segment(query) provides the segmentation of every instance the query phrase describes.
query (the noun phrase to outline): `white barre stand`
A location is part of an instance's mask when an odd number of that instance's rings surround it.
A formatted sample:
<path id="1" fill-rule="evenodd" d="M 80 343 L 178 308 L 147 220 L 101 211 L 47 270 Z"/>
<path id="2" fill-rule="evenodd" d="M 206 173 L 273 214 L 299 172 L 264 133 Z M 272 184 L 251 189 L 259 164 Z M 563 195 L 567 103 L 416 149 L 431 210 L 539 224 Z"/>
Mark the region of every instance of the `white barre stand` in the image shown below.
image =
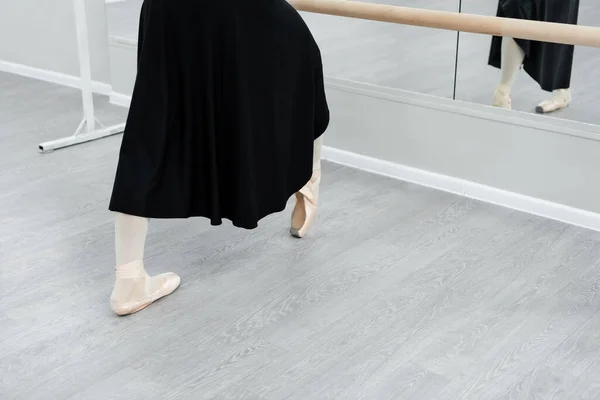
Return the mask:
<path id="1" fill-rule="evenodd" d="M 118 134 L 123 133 L 125 127 L 124 123 L 108 127 L 104 126 L 95 116 L 93 98 L 91 70 L 90 61 L 89 42 L 86 7 L 85 0 L 74 0 L 74 5 L 79 57 L 84 117 L 74 134 L 71 136 L 42 143 L 39 146 L 39 152 L 46 153 L 59 149 L 83 143 Z"/>

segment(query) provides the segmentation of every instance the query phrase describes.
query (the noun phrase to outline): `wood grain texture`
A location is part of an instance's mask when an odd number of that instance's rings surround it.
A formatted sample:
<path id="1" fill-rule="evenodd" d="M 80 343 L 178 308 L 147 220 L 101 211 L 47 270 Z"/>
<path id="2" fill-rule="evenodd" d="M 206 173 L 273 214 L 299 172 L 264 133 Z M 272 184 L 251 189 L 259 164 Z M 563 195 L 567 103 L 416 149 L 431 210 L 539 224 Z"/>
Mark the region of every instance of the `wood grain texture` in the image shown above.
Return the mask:
<path id="1" fill-rule="evenodd" d="M 287 230 L 291 210 L 266 218 L 255 231 L 238 230 L 227 224 L 213 229 L 205 220 L 152 221 L 147 242 L 147 267 L 152 273 L 171 269 L 183 275 L 183 285 L 174 295 L 129 318 L 115 318 L 107 304 L 113 280 L 113 217 L 106 209 L 120 141 L 115 137 L 43 155 L 37 154 L 37 143 L 72 131 L 81 118 L 78 91 L 0 73 L 0 207 L 0 399 L 9 399 L 303 399 L 595 399 L 600 397 L 600 234 L 433 190 L 325 163 L 319 219 L 310 235 L 301 241 L 290 237 Z M 126 111 L 109 106 L 104 98 L 96 99 L 100 117 L 109 123 L 123 121 Z"/>

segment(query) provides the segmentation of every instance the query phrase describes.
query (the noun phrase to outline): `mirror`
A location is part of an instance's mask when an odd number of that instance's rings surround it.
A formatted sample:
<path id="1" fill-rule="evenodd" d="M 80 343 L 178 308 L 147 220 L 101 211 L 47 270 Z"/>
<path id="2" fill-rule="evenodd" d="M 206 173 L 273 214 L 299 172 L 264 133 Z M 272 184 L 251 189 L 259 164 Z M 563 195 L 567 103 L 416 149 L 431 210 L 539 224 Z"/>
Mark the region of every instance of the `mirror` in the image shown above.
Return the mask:
<path id="1" fill-rule="evenodd" d="M 325 71 L 328 78 L 346 80 L 448 98 L 453 98 L 457 32 L 398 25 L 309 13 L 301 13 L 321 48 Z M 140 11 L 143 0 L 107 0 L 108 31 L 110 39 L 113 87 L 120 93 L 130 94 L 135 73 L 134 55 L 128 47 L 136 46 Z M 429 0 L 425 3 L 421 0 L 368 0 L 367 2 L 409 7 L 416 7 L 457 12 L 460 0 Z"/>
<path id="2" fill-rule="evenodd" d="M 378 22 L 307 13 L 301 14 L 309 26 L 321 48 L 326 75 L 330 78 L 334 78 L 372 84 L 380 86 L 448 98 L 453 97 L 456 47 L 456 32 L 409 26 L 396 25 Z M 459 4 L 457 0 L 446 1 L 434 0 L 361 0 L 365 2 L 457 12 Z"/>
<path id="3" fill-rule="evenodd" d="M 140 12 L 143 0 L 107 0 L 106 4 L 108 31 L 109 37 L 129 38 L 127 39 L 137 40 L 139 20 Z"/>
<path id="4" fill-rule="evenodd" d="M 600 90 L 600 84 L 595 77 L 600 66 L 600 49 L 518 40 L 465 33 L 461 33 L 459 39 L 456 99 L 520 111 L 592 124 L 600 124 L 600 116 L 597 105 L 594 100 Z M 513 17 L 527 15 L 531 19 L 591 26 L 600 26 L 600 6 L 595 0 L 525 0 L 521 1 L 507 0 L 462 0 L 461 12 L 472 14 Z"/>
<path id="5" fill-rule="evenodd" d="M 600 85 L 594 77 L 600 64 L 600 50 L 586 47 L 571 48 L 567 46 L 508 40 L 481 35 L 383 23 L 302 12 L 302 15 L 319 44 L 323 55 L 325 71 L 328 78 L 352 81 L 485 105 L 510 106 L 512 110 L 592 124 L 600 124 L 600 117 L 594 100 Z M 575 22 L 580 25 L 600 26 L 600 6 L 593 0 L 450 0 L 361 0 L 367 2 L 409 7 L 494 16 L 504 14 L 498 4 L 517 4 L 517 8 L 530 3 L 547 7 L 551 16 L 543 18 Z M 143 0 L 107 0 L 108 33 L 111 38 L 111 58 L 114 86 L 120 94 L 130 92 L 135 74 L 135 52 L 125 49 L 124 43 L 134 46 L 137 41 L 139 14 Z M 529 52 L 545 55 L 537 57 L 552 61 L 535 61 L 533 56 L 527 56 L 524 69 L 518 67 L 521 46 L 529 46 Z M 516 55 L 516 67 L 501 69 L 501 62 L 503 49 L 502 42 L 509 43 L 503 51 Z M 497 87 L 507 80 L 511 88 L 509 96 Z M 560 61 L 549 56 L 550 52 L 558 53 Z M 558 12 L 553 7 L 562 7 Z M 538 73 L 544 75 L 533 78 Z"/>
<path id="6" fill-rule="evenodd" d="M 106 4 L 107 24 L 111 69 L 111 83 L 112 87 L 111 102 L 123 106 L 128 106 L 133 89 L 137 72 L 137 46 L 140 16 L 143 0 L 107 0 Z"/>

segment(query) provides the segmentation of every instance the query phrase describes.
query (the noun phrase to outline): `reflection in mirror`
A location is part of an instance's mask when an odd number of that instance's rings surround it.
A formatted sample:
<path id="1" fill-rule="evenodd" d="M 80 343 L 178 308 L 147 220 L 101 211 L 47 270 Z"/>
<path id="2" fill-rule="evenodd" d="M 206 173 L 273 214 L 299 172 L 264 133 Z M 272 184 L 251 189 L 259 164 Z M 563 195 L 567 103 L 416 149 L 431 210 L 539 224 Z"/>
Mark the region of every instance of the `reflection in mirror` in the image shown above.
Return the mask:
<path id="1" fill-rule="evenodd" d="M 110 37 L 115 37 L 133 40 L 137 40 L 140 13 L 143 0 L 106 0 L 108 32 Z"/>
<path id="2" fill-rule="evenodd" d="M 111 102 L 124 106 L 128 106 L 137 74 L 137 46 L 140 16 L 142 7 L 144 0 L 106 0 L 107 25 L 109 38 L 109 45 L 111 69 L 111 83 L 112 89 Z"/>
<path id="3" fill-rule="evenodd" d="M 600 124 L 600 119 L 594 99 L 600 92 L 600 82 L 593 78 L 600 66 L 600 49 L 515 39 L 460 33 L 456 99 L 504 108 L 553 116 L 588 123 Z M 600 3 L 593 0 L 507 0 L 462 0 L 462 12 L 467 13 L 552 22 L 594 26 L 600 26 Z"/>
<path id="4" fill-rule="evenodd" d="M 353 19 L 308 13 L 301 14 L 309 26 L 320 46 L 323 54 L 325 71 L 328 77 L 367 83 L 392 88 L 444 97 L 452 98 L 456 48 L 456 32 Z M 458 12 L 458 0 L 360 0 L 365 2 L 454 12 Z"/>
<path id="5" fill-rule="evenodd" d="M 384 23 L 309 13 L 301 13 L 319 44 L 324 61 L 325 74 L 330 78 L 354 81 L 438 96 L 452 98 L 454 89 L 454 74 L 456 54 L 456 32 Z M 117 88 L 125 78 L 120 78 L 124 70 L 132 69 L 119 62 L 124 52 L 124 41 L 137 42 L 139 14 L 143 0 L 120 0 L 113 2 L 108 0 L 107 9 L 109 34 L 112 39 L 112 62 L 119 65 L 118 69 L 113 69 L 113 79 Z M 458 11 L 459 0 L 360 0 L 367 2 L 454 12 Z M 127 81 L 131 81 L 133 77 L 129 71 Z M 115 45 L 115 39 L 120 40 Z"/>

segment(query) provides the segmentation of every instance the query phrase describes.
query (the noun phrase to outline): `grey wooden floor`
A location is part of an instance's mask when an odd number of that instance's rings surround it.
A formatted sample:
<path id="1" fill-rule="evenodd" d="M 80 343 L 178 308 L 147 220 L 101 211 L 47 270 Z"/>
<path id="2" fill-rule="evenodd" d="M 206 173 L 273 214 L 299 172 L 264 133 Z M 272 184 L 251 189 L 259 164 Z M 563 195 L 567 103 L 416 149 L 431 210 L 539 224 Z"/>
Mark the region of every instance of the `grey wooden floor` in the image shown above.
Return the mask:
<path id="1" fill-rule="evenodd" d="M 449 98 L 453 97 L 457 34 L 454 32 L 304 13 L 304 17 L 321 46 L 326 72 L 331 77 L 362 82 Z M 462 33 L 460 39 L 456 99 L 464 101 L 491 105 L 493 92 L 499 81 L 500 74 L 498 70 L 487 65 L 491 38 L 485 35 Z M 600 115 L 597 111 L 600 82 L 597 78 L 600 67 L 600 49 L 578 47 L 575 54 L 572 84 L 574 99 L 571 107 L 551 115 L 556 117 L 600 125 Z M 127 0 L 109 5 L 108 10 L 109 31 L 112 35 L 136 38 L 139 10 L 142 0 Z M 542 100 L 549 98 L 549 94 L 542 91 L 536 83 L 521 71 L 513 95 L 513 108 L 520 111 L 534 112 L 536 105 Z M 459 8 L 459 0 L 361 0 L 369 2 L 456 12 Z M 600 26 L 600 3 L 596 0 L 580 0 L 580 25 Z M 462 0 L 462 12 L 485 15 L 495 15 L 499 0 Z"/>
<path id="2" fill-rule="evenodd" d="M 325 163 L 320 218 L 309 238 L 297 241 L 287 234 L 289 212 L 271 216 L 255 231 L 240 231 L 228 225 L 211 229 L 205 220 L 152 221 L 147 246 L 147 268 L 153 273 L 172 269 L 183 275 L 182 289 L 143 312 L 127 318 L 113 317 L 107 303 L 113 279 L 113 223 L 107 207 L 120 138 L 115 137 L 45 155 L 36 154 L 38 142 L 71 133 L 81 117 L 77 91 L 0 73 L 0 399 L 102 399 L 366 399 L 600 399 L 600 234 L 506 209 Z M 108 122 L 122 122 L 125 112 L 98 98 L 100 117 Z"/>

